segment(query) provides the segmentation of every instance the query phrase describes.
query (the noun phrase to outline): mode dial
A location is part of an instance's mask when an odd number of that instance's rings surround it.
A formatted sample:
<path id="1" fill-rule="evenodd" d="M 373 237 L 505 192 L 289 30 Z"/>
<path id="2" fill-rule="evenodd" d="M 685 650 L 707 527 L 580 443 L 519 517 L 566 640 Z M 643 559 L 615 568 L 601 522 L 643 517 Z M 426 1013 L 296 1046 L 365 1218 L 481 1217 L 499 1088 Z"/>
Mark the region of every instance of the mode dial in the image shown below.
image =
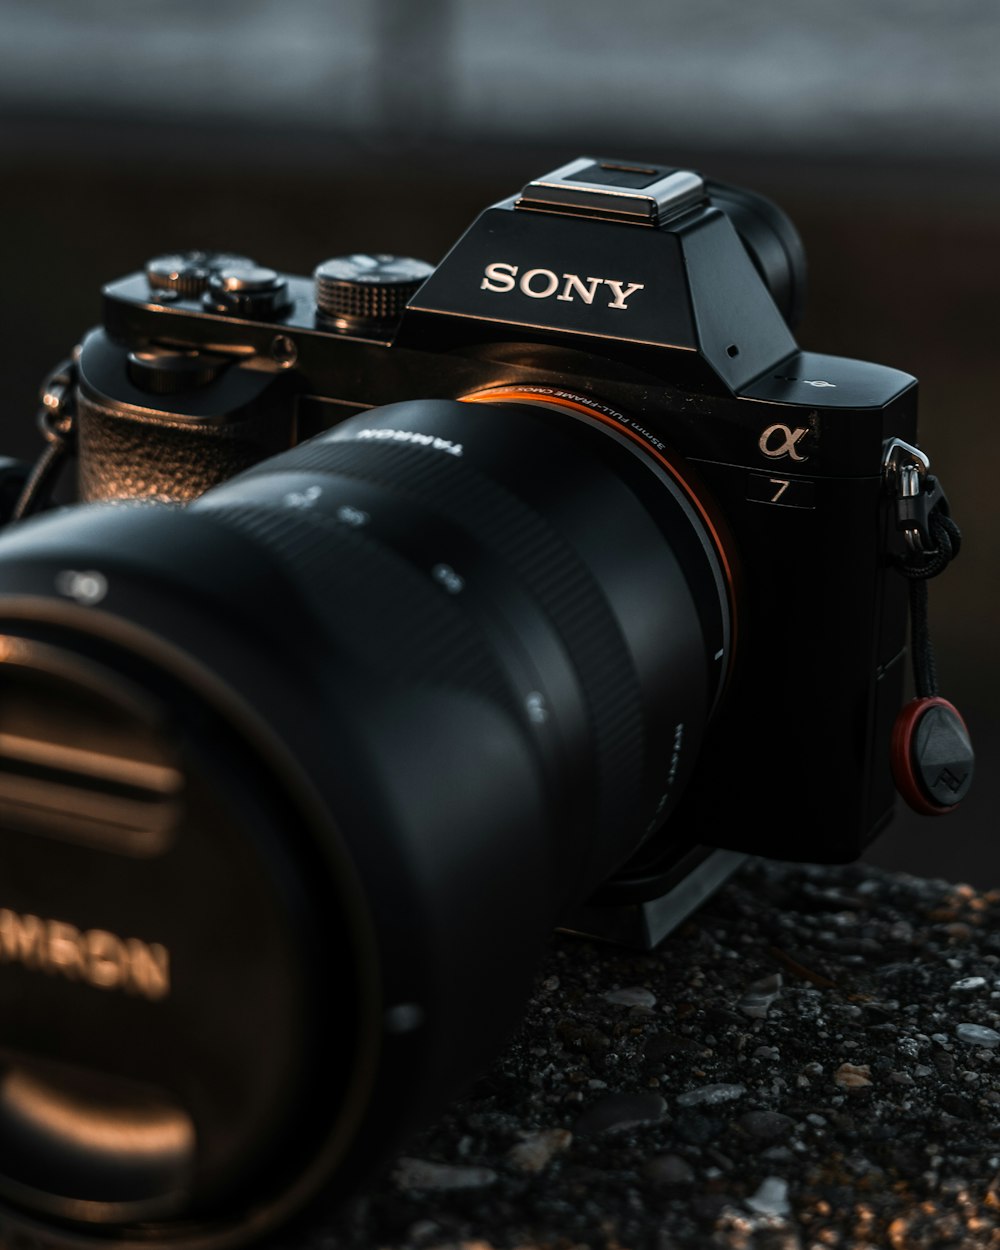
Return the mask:
<path id="1" fill-rule="evenodd" d="M 400 318 L 409 300 L 433 271 L 433 266 L 421 260 L 385 254 L 355 254 L 326 260 L 315 269 L 316 302 L 321 318 L 339 329 L 361 332 L 375 330 L 389 326 Z"/>

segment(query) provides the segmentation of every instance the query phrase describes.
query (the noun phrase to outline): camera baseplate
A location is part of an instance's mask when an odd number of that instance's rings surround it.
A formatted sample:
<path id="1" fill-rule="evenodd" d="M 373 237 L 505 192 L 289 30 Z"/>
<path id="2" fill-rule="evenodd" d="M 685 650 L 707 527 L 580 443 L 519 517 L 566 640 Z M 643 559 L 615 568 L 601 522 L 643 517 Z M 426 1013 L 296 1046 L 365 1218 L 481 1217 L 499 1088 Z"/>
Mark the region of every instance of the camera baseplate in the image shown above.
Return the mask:
<path id="1" fill-rule="evenodd" d="M 649 951 L 657 946 L 725 883 L 731 875 L 752 857 L 740 852 L 693 846 L 679 853 L 636 893 L 644 895 L 657 891 L 650 897 L 605 902 L 589 900 L 565 917 L 559 927 L 561 931 Z"/>

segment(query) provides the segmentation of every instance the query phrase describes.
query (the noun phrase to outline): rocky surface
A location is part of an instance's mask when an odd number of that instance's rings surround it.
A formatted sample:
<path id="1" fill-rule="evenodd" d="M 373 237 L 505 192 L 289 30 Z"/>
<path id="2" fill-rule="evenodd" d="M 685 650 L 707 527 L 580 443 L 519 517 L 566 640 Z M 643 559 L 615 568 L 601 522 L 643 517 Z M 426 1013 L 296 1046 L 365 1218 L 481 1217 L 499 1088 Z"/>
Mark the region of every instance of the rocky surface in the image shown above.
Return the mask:
<path id="1" fill-rule="evenodd" d="M 1000 1247 L 1000 892 L 885 873 L 872 867 L 822 868 L 753 862 L 654 953 L 645 955 L 562 936 L 554 937 L 522 1026 L 488 1073 L 363 1194 L 299 1245 L 334 1250 L 689 1250 L 828 1250 Z"/>

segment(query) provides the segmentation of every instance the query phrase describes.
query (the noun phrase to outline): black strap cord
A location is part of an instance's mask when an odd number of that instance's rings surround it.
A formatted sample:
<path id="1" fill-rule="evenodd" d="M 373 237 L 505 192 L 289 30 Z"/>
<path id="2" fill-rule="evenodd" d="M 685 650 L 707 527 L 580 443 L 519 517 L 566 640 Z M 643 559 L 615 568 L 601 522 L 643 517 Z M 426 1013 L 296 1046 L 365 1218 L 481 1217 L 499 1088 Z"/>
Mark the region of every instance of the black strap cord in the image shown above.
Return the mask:
<path id="1" fill-rule="evenodd" d="M 928 474 L 923 487 L 925 495 L 938 495 L 926 518 L 931 544 L 926 550 L 917 530 L 917 539 L 908 554 L 897 559 L 899 570 L 910 580 L 909 593 L 912 653 L 915 691 L 919 698 L 938 696 L 939 692 L 936 662 L 930 637 L 927 580 L 939 575 L 960 552 L 962 537 L 960 529 L 950 515 L 948 502 L 935 478 Z"/>
<path id="2" fill-rule="evenodd" d="M 897 789 L 910 807 L 924 816 L 940 816 L 954 811 L 967 795 L 973 780 L 975 756 L 966 722 L 955 705 L 939 694 L 937 669 L 930 637 L 928 610 L 928 580 L 941 574 L 960 551 L 962 537 L 939 481 L 930 472 L 926 455 L 899 439 L 890 441 L 886 453 L 886 478 L 895 498 L 895 539 L 891 544 L 892 557 L 899 571 L 909 580 L 910 648 L 916 697 L 904 704 L 895 718 L 890 740 L 890 767 Z"/>
<path id="3" fill-rule="evenodd" d="M 9 520 L 14 523 L 43 509 L 49 502 L 65 463 L 76 450 L 75 390 L 77 369 L 75 357 L 63 362 L 47 376 L 41 390 L 41 404 L 37 419 L 38 426 L 47 444 L 28 475 Z"/>

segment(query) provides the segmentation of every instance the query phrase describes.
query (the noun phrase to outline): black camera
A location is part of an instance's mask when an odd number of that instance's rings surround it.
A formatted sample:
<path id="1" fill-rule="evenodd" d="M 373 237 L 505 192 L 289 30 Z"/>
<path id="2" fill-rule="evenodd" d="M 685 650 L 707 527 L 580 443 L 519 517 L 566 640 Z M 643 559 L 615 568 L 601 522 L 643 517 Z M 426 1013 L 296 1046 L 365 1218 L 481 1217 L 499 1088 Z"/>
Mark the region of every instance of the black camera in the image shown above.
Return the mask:
<path id="1" fill-rule="evenodd" d="M 105 289 L 103 321 L 43 392 L 47 451 L 20 490 L 14 519 L 44 510 L 59 465 L 76 454 L 79 503 L 10 526 L 0 541 L 0 1236 L 20 1246 L 230 1246 L 264 1234 L 323 1195 L 349 1194 L 400 1139 L 481 1068 L 517 1019 L 547 934 L 556 926 L 650 946 L 749 854 L 839 862 L 854 859 L 890 818 L 897 784 L 921 810 L 942 814 L 958 804 L 972 777 L 967 735 L 929 679 L 925 616 L 916 635 L 919 705 L 902 713 L 907 603 L 957 548 L 957 532 L 916 438 L 916 381 L 894 369 L 800 351 L 790 331 L 804 297 L 804 256 L 793 226 L 770 201 L 681 169 L 580 158 L 484 212 L 438 267 L 379 253 L 330 259 L 308 280 L 219 252 L 162 256 Z"/>

